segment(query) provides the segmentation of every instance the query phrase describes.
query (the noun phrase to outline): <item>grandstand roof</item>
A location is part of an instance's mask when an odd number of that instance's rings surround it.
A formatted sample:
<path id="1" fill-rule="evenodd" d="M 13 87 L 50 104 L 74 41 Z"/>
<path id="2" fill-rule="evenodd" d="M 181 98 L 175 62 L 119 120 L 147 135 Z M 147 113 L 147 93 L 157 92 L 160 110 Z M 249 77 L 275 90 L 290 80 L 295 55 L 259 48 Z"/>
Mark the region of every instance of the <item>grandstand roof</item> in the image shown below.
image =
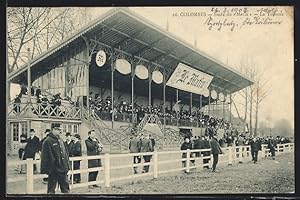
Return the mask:
<path id="1" fill-rule="evenodd" d="M 171 33 L 154 24 L 145 18 L 140 16 L 126 8 L 116 8 L 109 11 L 88 25 L 45 52 L 31 60 L 31 73 L 38 74 L 41 66 L 41 62 L 51 59 L 62 53 L 75 44 L 82 41 L 82 36 L 92 38 L 100 35 L 100 39 L 103 44 L 116 49 L 121 50 L 129 55 L 139 58 L 154 65 L 164 67 L 169 70 L 174 70 L 177 66 L 179 62 L 183 63 L 208 74 L 214 76 L 210 87 L 216 88 L 220 91 L 226 91 L 226 93 L 233 93 L 253 84 L 252 80 L 244 76 L 234 69 L 233 69 L 189 44 Z M 18 80 L 18 76 L 24 75 L 27 69 L 26 64 L 19 69 L 9 74 L 8 79 L 14 82 Z"/>

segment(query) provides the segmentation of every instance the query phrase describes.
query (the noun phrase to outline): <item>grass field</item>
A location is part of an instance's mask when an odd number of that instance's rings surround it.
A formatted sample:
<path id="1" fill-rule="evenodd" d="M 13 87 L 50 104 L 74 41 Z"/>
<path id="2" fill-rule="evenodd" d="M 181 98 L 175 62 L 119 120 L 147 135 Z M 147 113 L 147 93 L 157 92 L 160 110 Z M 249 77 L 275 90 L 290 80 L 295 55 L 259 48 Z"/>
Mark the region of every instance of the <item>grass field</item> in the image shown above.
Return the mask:
<path id="1" fill-rule="evenodd" d="M 135 177 L 130 180 L 119 182 L 112 182 L 110 188 L 105 188 L 102 184 L 102 188 L 88 189 L 87 187 L 75 188 L 70 191 L 74 194 L 196 194 L 237 193 L 289 193 L 295 191 L 294 157 L 293 153 L 286 153 L 276 157 L 276 160 L 271 160 L 267 158 L 260 159 L 258 164 L 254 164 L 246 157 L 242 164 L 234 163 L 231 167 L 226 164 L 227 154 L 220 156 L 220 163 L 217 169 L 220 172 L 214 173 L 209 170 L 197 169 L 188 174 L 181 172 L 177 172 L 162 174 L 156 179 L 152 179 L 153 175 L 149 174 L 149 177 Z M 24 194 L 26 186 L 24 181 L 13 183 L 7 184 L 7 194 Z M 132 174 L 132 168 L 121 169 L 111 171 L 111 178 L 115 178 Z M 132 157 L 120 159 L 116 158 L 111 160 L 112 167 L 132 163 Z M 159 170 L 163 170 L 181 167 L 180 161 L 159 166 Z M 35 180 L 34 186 L 35 190 L 46 190 L 47 185 L 43 184 L 41 178 Z M 159 157 L 159 160 L 174 159 L 181 158 L 181 154 L 164 154 Z M 17 174 L 11 166 L 7 172 L 8 177 L 14 178 L 27 175 L 23 174 Z M 97 180 L 104 180 L 104 175 L 101 171 Z M 82 179 L 87 181 L 87 174 L 82 174 Z M 150 166 L 150 172 L 153 172 L 153 166 Z M 82 163 L 83 168 L 88 163 Z M 197 162 L 198 165 L 203 162 Z M 140 166 L 139 172 L 142 170 Z"/>

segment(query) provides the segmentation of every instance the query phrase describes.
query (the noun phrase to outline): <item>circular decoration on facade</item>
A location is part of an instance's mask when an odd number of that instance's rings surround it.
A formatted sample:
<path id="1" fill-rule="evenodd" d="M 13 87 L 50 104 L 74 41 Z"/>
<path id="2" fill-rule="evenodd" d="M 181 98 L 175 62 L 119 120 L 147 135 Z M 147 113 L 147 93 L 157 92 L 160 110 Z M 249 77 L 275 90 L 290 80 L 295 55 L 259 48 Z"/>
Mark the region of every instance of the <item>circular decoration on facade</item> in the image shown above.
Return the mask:
<path id="1" fill-rule="evenodd" d="M 131 65 L 127 60 L 123 59 L 117 59 L 115 63 L 116 70 L 120 72 L 122 74 L 127 74 L 131 73 Z"/>
<path id="2" fill-rule="evenodd" d="M 226 95 L 224 99 L 224 100 L 226 103 L 230 103 L 230 95 Z"/>
<path id="3" fill-rule="evenodd" d="M 203 96 L 205 97 L 209 97 L 209 92 L 208 88 L 204 88 L 202 92 L 203 92 Z"/>
<path id="4" fill-rule="evenodd" d="M 161 84 L 163 81 L 163 75 L 160 71 L 156 70 L 157 71 L 153 71 L 152 76 L 153 81 L 157 84 Z"/>
<path id="5" fill-rule="evenodd" d="M 212 99 L 215 99 L 213 100 L 217 99 L 217 93 L 214 89 L 213 91 L 212 89 L 211 94 Z"/>
<path id="6" fill-rule="evenodd" d="M 143 79 L 147 79 L 149 75 L 148 74 L 148 69 L 143 65 L 137 65 L 135 70 L 135 74 L 136 74 L 138 78 Z"/>
<path id="7" fill-rule="evenodd" d="M 225 102 L 225 98 L 223 93 L 221 91 L 219 94 L 219 100 L 223 102 L 224 100 Z"/>
<path id="8" fill-rule="evenodd" d="M 104 66 L 104 65 L 106 61 L 106 55 L 104 51 L 102 50 L 101 50 L 97 52 L 96 57 L 96 63 L 98 67 L 100 67 Z"/>

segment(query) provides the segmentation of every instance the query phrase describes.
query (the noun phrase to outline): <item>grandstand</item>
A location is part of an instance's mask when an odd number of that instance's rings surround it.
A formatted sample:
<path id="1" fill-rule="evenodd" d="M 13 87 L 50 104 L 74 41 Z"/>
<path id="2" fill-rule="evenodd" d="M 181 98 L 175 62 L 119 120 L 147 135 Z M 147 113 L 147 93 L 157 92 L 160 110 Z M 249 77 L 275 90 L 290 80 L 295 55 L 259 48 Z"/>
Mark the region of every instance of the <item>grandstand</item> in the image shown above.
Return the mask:
<path id="1" fill-rule="evenodd" d="M 19 148 L 20 135 L 28 133 L 30 128 L 34 128 L 41 139 L 45 129 L 50 127 L 55 123 L 61 124 L 64 132 L 80 133 L 82 139 L 86 139 L 88 130 L 95 129 L 99 138 L 106 146 L 108 151 L 121 151 L 127 149 L 128 141 L 132 134 L 151 134 L 156 140 L 159 148 L 177 147 L 181 140 L 179 130 L 190 130 L 193 135 L 201 135 L 208 124 L 217 123 L 219 128 L 226 129 L 230 127 L 231 117 L 231 94 L 251 85 L 253 81 L 231 68 L 193 47 L 171 33 L 162 29 L 146 19 L 125 8 L 117 8 L 109 11 L 73 35 L 42 54 L 31 60 L 29 64 L 24 66 L 8 75 L 8 82 L 20 84 L 23 92 L 21 96 L 8 103 L 8 113 L 9 130 L 6 137 L 9 144 L 9 154 L 16 154 Z"/>

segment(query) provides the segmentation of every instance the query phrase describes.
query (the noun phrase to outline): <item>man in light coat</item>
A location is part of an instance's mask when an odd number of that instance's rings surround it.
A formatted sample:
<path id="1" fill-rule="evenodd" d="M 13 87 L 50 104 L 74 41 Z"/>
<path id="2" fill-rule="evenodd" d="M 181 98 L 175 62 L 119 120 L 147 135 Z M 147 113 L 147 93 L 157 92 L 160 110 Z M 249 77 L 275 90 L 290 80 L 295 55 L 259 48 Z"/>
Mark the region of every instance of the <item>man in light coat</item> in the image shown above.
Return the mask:
<path id="1" fill-rule="evenodd" d="M 152 150 L 151 139 L 150 141 L 149 137 L 144 137 L 142 134 L 141 139 L 141 152 L 151 152 Z M 152 155 L 144 155 L 143 158 L 144 159 L 144 163 L 146 163 L 150 162 L 150 161 L 152 157 Z M 145 165 L 143 169 L 142 173 L 147 173 L 149 170 L 150 165 L 149 167 L 149 165 Z"/>
<path id="2" fill-rule="evenodd" d="M 141 148 L 141 140 L 137 137 L 139 136 L 135 135 L 134 138 L 131 139 L 129 143 L 129 149 L 130 153 L 139 153 Z M 141 162 L 141 157 L 139 156 L 134 156 L 133 159 L 133 163 L 136 164 Z M 134 174 L 137 174 L 138 173 L 137 170 L 138 167 L 134 166 L 133 168 L 134 172 Z"/>

